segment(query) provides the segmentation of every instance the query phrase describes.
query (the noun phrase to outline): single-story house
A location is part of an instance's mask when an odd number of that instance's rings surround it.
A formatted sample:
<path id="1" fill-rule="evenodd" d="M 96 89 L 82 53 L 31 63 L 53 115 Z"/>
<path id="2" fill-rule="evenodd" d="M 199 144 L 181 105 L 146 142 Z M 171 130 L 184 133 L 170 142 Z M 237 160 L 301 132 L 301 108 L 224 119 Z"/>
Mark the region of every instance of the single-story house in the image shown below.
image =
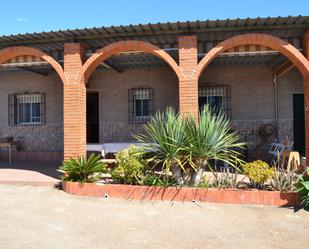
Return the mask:
<path id="1" fill-rule="evenodd" d="M 169 106 L 173 107 L 183 115 L 189 114 L 198 116 L 198 112 L 205 104 L 221 108 L 232 120 L 232 129 L 241 133 L 248 142 L 248 158 L 258 158 L 267 144 L 276 141 L 284 143 L 292 147 L 303 155 L 309 156 L 309 131 L 309 16 L 277 17 L 195 21 L 102 27 L 0 36 L 0 137 L 13 137 L 18 144 L 17 158 L 37 159 L 50 158 L 59 159 L 85 155 L 87 144 L 100 144 L 108 142 L 128 142 L 133 141 L 132 135 L 143 131 L 143 126 L 157 110 L 163 110 Z"/>

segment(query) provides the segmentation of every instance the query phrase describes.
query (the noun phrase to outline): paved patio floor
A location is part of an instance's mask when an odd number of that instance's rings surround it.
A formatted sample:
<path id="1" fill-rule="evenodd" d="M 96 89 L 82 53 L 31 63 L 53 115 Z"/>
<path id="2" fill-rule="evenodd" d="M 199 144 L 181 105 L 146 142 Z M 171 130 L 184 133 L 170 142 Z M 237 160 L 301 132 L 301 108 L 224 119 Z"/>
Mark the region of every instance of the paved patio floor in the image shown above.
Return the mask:
<path id="1" fill-rule="evenodd" d="M 41 185 L 45 185 L 52 186 L 58 183 L 58 181 L 60 174 L 57 170 L 60 164 L 61 163 L 53 161 L 49 162 L 38 162 L 25 161 L 21 162 L 13 162 L 11 165 L 7 162 L 0 162 L 0 183 L 13 184 L 20 184 Z"/>
<path id="2" fill-rule="evenodd" d="M 302 210 L 296 211 L 292 209 L 260 206 L 231 205 L 202 203 L 189 203 L 149 202 L 129 201 L 113 199 L 93 198 L 71 196 L 59 190 L 50 187 L 32 186 L 0 185 L 0 248 L 11 249 L 29 248 L 34 249 L 56 248 L 67 249 L 74 248 L 92 249 L 101 248 L 122 249 L 174 248 L 181 249 L 217 248 L 224 249 L 242 248 L 273 249 L 278 248 L 309 249 L 309 212 Z"/>

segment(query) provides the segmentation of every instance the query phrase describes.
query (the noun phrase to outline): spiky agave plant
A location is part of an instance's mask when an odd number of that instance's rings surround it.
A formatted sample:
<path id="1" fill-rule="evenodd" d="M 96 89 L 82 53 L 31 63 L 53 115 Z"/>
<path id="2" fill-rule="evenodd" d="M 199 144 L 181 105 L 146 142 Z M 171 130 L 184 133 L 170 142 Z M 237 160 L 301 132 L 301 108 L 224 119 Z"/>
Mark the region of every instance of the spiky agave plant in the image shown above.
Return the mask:
<path id="1" fill-rule="evenodd" d="M 179 115 L 170 107 L 164 111 L 160 111 L 156 113 L 144 127 L 144 133 L 135 136 L 138 142 L 144 143 L 149 145 L 144 146 L 144 151 L 148 151 L 152 152 L 152 157 L 147 161 L 154 162 L 154 166 L 155 165 L 161 164 L 167 175 L 167 177 L 172 170 L 172 175 L 175 180 L 178 184 L 183 184 L 183 182 L 180 170 L 183 166 L 182 162 L 184 138 L 183 123 Z"/>
<path id="2" fill-rule="evenodd" d="M 91 154 L 89 158 L 84 157 L 74 158 L 67 160 L 63 162 L 60 168 L 60 171 L 64 174 L 62 178 L 63 181 L 69 181 L 87 183 L 95 182 L 100 178 L 101 174 L 105 172 L 106 170 L 106 166 L 105 164 L 101 162 L 99 154 L 97 157 L 95 154 Z"/>
<path id="3" fill-rule="evenodd" d="M 243 149 L 244 143 L 239 142 L 240 138 L 240 135 L 231 131 L 231 124 L 228 118 L 220 111 L 213 112 L 208 105 L 200 112 L 198 121 L 192 115 L 186 118 L 184 127 L 185 135 L 185 152 L 189 157 L 190 163 L 195 169 L 191 176 L 191 185 L 198 186 L 200 180 L 206 165 L 212 170 L 210 162 L 213 160 L 221 161 L 233 167 L 237 168 L 237 165 L 241 163 L 240 154 L 237 150 L 237 147 Z"/>

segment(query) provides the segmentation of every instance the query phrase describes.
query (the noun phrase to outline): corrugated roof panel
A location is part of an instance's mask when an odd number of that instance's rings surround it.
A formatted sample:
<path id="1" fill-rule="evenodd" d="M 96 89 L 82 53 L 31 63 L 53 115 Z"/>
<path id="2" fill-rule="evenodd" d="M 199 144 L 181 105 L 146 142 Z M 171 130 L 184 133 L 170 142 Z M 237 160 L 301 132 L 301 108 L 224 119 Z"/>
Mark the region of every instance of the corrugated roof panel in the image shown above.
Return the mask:
<path id="1" fill-rule="evenodd" d="M 45 47 L 46 50 L 54 47 L 58 49 L 59 45 L 72 40 L 90 45 L 100 43 L 107 44 L 111 42 L 127 39 L 136 39 L 150 41 L 158 44 L 163 42 L 162 46 L 166 48 L 168 43 L 171 43 L 170 39 L 177 43 L 177 34 L 187 33 L 198 34 L 199 38 L 204 38 L 200 34 L 207 33 L 207 39 L 212 39 L 217 42 L 227 38 L 233 35 L 244 33 L 253 32 L 254 28 L 258 28 L 258 32 L 271 34 L 275 34 L 279 37 L 286 38 L 293 38 L 300 37 L 304 29 L 309 29 L 309 16 L 296 16 L 294 17 L 251 18 L 243 19 L 212 20 L 189 22 L 162 23 L 152 24 L 142 24 L 123 26 L 117 26 L 84 29 L 64 30 L 37 33 L 12 35 L 0 37 L 0 47 L 14 46 L 19 45 L 24 45 L 36 47 Z M 213 32 L 215 34 L 213 38 L 209 34 Z"/>

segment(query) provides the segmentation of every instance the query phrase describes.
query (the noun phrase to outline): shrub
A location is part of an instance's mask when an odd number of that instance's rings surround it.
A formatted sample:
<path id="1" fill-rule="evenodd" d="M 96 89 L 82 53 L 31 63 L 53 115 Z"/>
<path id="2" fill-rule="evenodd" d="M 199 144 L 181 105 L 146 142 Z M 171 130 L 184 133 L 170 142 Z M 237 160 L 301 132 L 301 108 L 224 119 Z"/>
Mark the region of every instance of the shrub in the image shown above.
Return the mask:
<path id="1" fill-rule="evenodd" d="M 258 189 L 263 187 L 265 182 L 272 177 L 274 173 L 274 169 L 269 167 L 267 163 L 260 160 L 244 164 L 242 166 L 244 174 L 247 175 L 250 180 L 252 187 L 257 188 L 259 188 Z"/>
<path id="2" fill-rule="evenodd" d="M 136 146 L 132 145 L 128 147 L 128 148 L 121 151 L 116 154 L 116 166 L 114 170 L 112 170 L 111 175 L 113 179 L 121 183 L 126 184 L 130 184 L 134 185 L 138 184 L 142 184 L 142 183 L 144 176 L 144 172 L 145 166 L 140 152 Z"/>
<path id="3" fill-rule="evenodd" d="M 218 172 L 213 171 L 213 180 L 211 184 L 212 187 L 217 188 L 237 188 L 238 184 L 242 182 L 238 180 L 238 176 L 239 176 L 237 171 L 234 173 L 233 174 L 229 168 L 226 168 Z"/>
<path id="4" fill-rule="evenodd" d="M 70 159 L 63 162 L 60 168 L 60 171 L 65 174 L 60 178 L 64 181 L 71 181 L 76 182 L 89 183 L 96 182 L 106 170 L 106 165 L 101 162 L 100 157 L 101 156 L 96 156 L 95 154 L 91 154 L 89 158 L 88 159 L 84 157 L 80 157 L 76 159 Z"/>
<path id="5" fill-rule="evenodd" d="M 211 186 L 209 180 L 207 176 L 203 176 L 198 186 L 200 188 L 209 188 Z"/>
<path id="6" fill-rule="evenodd" d="M 169 179 L 165 177 L 165 178 L 161 176 L 157 176 L 157 175 L 151 172 L 146 175 L 143 180 L 143 184 L 147 186 L 155 186 L 166 187 L 174 185 L 169 181 Z"/>
<path id="7" fill-rule="evenodd" d="M 298 194 L 301 201 L 301 205 L 307 208 L 309 207 L 309 168 L 307 168 L 306 172 L 299 176 L 299 178 L 296 184 L 296 191 Z"/>
<path id="8" fill-rule="evenodd" d="M 271 181 L 271 185 L 272 189 L 279 191 L 291 191 L 295 190 L 295 184 L 297 180 L 297 176 L 295 172 L 293 171 L 289 171 L 279 170 L 275 168 L 275 171 L 272 177 Z"/>

